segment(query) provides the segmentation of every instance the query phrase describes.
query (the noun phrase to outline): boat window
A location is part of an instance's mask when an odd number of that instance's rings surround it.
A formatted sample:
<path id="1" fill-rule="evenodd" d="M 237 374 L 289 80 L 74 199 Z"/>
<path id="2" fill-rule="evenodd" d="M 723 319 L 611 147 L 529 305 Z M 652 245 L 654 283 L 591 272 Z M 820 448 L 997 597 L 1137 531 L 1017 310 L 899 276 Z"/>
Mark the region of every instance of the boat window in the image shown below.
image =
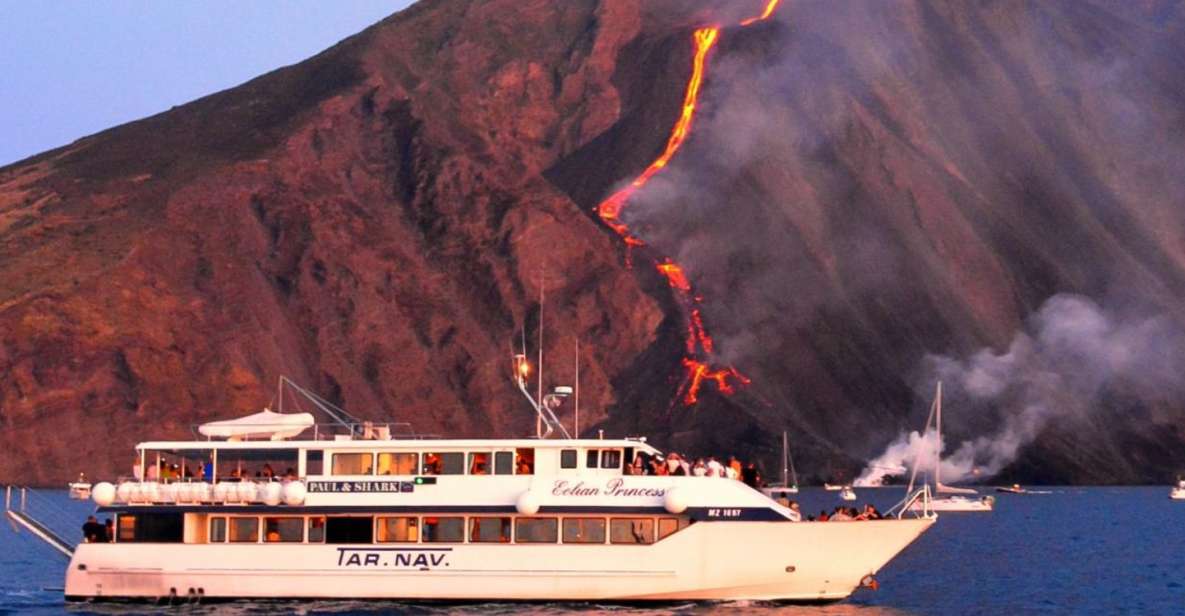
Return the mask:
<path id="1" fill-rule="evenodd" d="M 117 537 L 120 542 L 183 543 L 183 515 L 179 513 L 141 513 L 139 514 L 122 514 L 118 516 Z"/>
<path id="2" fill-rule="evenodd" d="M 336 453 L 332 455 L 332 475 L 368 475 L 372 474 L 373 462 L 373 454 L 368 452 L 366 453 Z"/>
<path id="3" fill-rule="evenodd" d="M 521 543 L 556 543 L 558 539 L 558 518 L 516 518 L 515 532 L 516 542 Z"/>
<path id="4" fill-rule="evenodd" d="M 617 544 L 649 544 L 654 542 L 654 518 L 612 518 L 610 522 L 610 542 Z"/>
<path id="5" fill-rule="evenodd" d="M 511 517 L 470 517 L 469 541 L 477 543 L 509 543 L 511 539 Z"/>
<path id="6" fill-rule="evenodd" d="M 622 460 L 621 451 L 616 449 L 612 450 L 606 450 L 602 451 L 601 462 L 601 468 L 606 469 L 620 469 L 622 465 Z"/>
<path id="7" fill-rule="evenodd" d="M 591 449 L 587 451 L 585 468 L 589 468 L 596 469 L 599 465 L 599 450 Z"/>
<path id="8" fill-rule="evenodd" d="M 325 518 L 320 516 L 314 516 L 309 518 L 308 523 L 308 543 L 322 543 L 325 539 Z"/>
<path id="9" fill-rule="evenodd" d="M 130 542 L 135 540 L 135 534 L 136 518 L 132 515 L 125 514 L 118 516 L 117 537 L 118 541 L 123 542 L 125 541 Z"/>
<path id="10" fill-rule="evenodd" d="M 378 453 L 376 475 L 416 475 L 418 464 L 418 453 L 389 453 Z"/>
<path id="11" fill-rule="evenodd" d="M 495 474 L 502 475 L 508 475 L 513 473 L 514 469 L 514 455 L 512 451 L 495 452 Z"/>
<path id="12" fill-rule="evenodd" d="M 490 462 L 491 454 L 487 452 L 469 453 L 468 473 L 472 475 L 486 475 L 491 474 L 491 467 Z"/>
<path id="13" fill-rule="evenodd" d="M 515 470 L 515 474 L 522 475 L 530 475 L 534 473 L 535 460 L 533 448 L 520 448 L 516 450 Z"/>
<path id="14" fill-rule="evenodd" d="M 302 517 L 264 517 L 264 542 L 302 542 L 304 522 Z"/>
<path id="15" fill-rule="evenodd" d="M 326 518 L 325 533 L 326 543 L 335 544 L 354 544 L 373 543 L 374 518 L 370 516 L 361 516 L 359 517 L 330 517 Z"/>
<path id="16" fill-rule="evenodd" d="M 229 538 L 230 542 L 258 542 L 259 519 L 255 517 L 233 517 L 229 519 Z"/>
<path id="17" fill-rule="evenodd" d="M 563 523 L 563 543 L 605 543 L 605 520 L 601 518 L 564 518 Z"/>
<path id="18" fill-rule="evenodd" d="M 305 476 L 323 475 L 323 450 L 310 450 L 306 452 Z"/>
<path id="19" fill-rule="evenodd" d="M 418 517 L 379 517 L 377 521 L 377 543 L 413 543 L 418 542 L 419 536 Z"/>
<path id="20" fill-rule="evenodd" d="M 660 540 L 676 532 L 685 528 L 689 525 L 689 520 L 681 518 L 659 518 L 658 523 L 658 539 Z"/>
<path id="21" fill-rule="evenodd" d="M 226 542 L 226 517 L 214 517 L 210 519 L 209 542 L 214 543 Z"/>
<path id="22" fill-rule="evenodd" d="M 459 452 L 451 452 L 447 453 L 424 453 L 423 470 L 422 474 L 429 475 L 457 475 L 464 474 L 465 466 L 464 454 Z"/>
<path id="23" fill-rule="evenodd" d="M 577 450 L 573 449 L 565 449 L 560 451 L 560 467 L 563 469 L 573 469 L 577 467 Z"/>
<path id="24" fill-rule="evenodd" d="M 464 517 L 425 517 L 423 524 L 423 541 L 441 543 L 459 543 L 464 541 Z"/>

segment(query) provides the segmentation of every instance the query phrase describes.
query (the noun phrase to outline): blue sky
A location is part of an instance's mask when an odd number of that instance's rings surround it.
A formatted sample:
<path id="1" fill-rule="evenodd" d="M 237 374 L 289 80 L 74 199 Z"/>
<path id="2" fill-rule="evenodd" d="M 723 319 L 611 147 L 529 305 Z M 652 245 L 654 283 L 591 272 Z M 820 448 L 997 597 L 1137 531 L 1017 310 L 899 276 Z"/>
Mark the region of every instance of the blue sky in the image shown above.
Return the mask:
<path id="1" fill-rule="evenodd" d="M 414 0 L 215 0 L 193 1 L 171 0 L 52 0 L 0 0 L 0 167 L 113 126 L 147 116 L 246 81 L 260 74 L 307 58 L 410 4 Z"/>

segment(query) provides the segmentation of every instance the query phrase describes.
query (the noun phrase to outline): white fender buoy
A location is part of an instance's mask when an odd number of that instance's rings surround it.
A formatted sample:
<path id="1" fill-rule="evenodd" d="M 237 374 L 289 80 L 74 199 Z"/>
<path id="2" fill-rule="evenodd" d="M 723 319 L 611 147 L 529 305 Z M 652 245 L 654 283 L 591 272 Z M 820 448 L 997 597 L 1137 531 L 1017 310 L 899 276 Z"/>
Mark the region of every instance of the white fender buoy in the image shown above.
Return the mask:
<path id="1" fill-rule="evenodd" d="M 134 493 L 136 490 L 136 484 L 132 482 L 121 482 L 118 487 L 116 493 L 116 497 L 119 502 L 128 503 L 132 501 L 134 497 Z"/>
<path id="2" fill-rule="evenodd" d="M 235 502 L 238 500 L 237 493 L 237 484 L 223 482 L 215 484 L 213 491 L 213 500 L 219 502 Z"/>
<path id="3" fill-rule="evenodd" d="M 269 506 L 275 506 L 279 505 L 283 497 L 283 486 L 277 482 L 270 482 L 265 484 L 261 488 L 261 500 Z"/>
<path id="4" fill-rule="evenodd" d="M 160 486 L 155 482 L 145 482 L 140 484 L 138 492 L 139 501 L 151 503 L 160 501 Z"/>
<path id="5" fill-rule="evenodd" d="M 112 484 L 108 482 L 101 482 L 92 487 L 92 496 L 97 505 L 102 506 L 109 506 L 115 501 L 117 493 L 116 487 Z"/>
<path id="6" fill-rule="evenodd" d="M 257 488 L 254 482 L 248 481 L 244 481 L 238 484 L 237 490 L 238 500 L 247 503 L 257 500 Z"/>
<path id="7" fill-rule="evenodd" d="M 307 489 L 303 482 L 299 481 L 292 481 L 283 487 L 283 500 L 287 505 L 294 506 L 302 505 L 307 495 Z"/>
<path id="8" fill-rule="evenodd" d="M 205 482 L 193 483 L 191 489 L 191 500 L 198 502 L 209 502 L 212 498 L 212 489 L 210 484 Z"/>
<path id="9" fill-rule="evenodd" d="M 677 488 L 671 488 L 666 491 L 663 502 L 665 509 L 672 514 L 679 514 L 685 511 L 689 507 L 683 492 Z"/>
<path id="10" fill-rule="evenodd" d="M 532 491 L 528 490 L 519 495 L 516 501 L 516 508 L 517 512 L 523 515 L 533 515 L 539 511 L 541 505 L 539 497 L 535 495 Z"/>

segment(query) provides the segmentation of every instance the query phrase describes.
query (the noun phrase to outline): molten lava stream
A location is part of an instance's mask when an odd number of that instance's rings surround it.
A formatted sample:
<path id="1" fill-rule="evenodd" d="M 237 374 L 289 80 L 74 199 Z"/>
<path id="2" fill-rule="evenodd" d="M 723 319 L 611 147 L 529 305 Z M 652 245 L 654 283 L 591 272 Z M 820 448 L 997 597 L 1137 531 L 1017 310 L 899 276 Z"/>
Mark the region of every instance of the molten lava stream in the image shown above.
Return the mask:
<path id="1" fill-rule="evenodd" d="M 692 71 L 685 90 L 681 114 L 673 128 L 662 153 L 631 182 L 611 195 L 597 206 L 597 213 L 604 223 L 622 238 L 627 247 L 627 264 L 630 258 L 628 248 L 644 245 L 644 241 L 633 234 L 621 217 L 622 211 L 636 191 L 642 187 L 655 175 L 667 166 L 690 133 L 707 64 L 707 56 L 719 38 L 720 28 L 708 27 L 696 30 L 693 37 L 695 48 Z M 717 369 L 699 358 L 710 358 L 714 353 L 714 344 L 704 325 L 699 306 L 701 298 L 693 293 L 692 287 L 681 266 L 668 258 L 655 263 L 656 268 L 667 280 L 688 319 L 687 334 L 685 348 L 687 355 L 682 362 L 686 372 L 679 391 L 688 407 L 697 403 L 701 387 L 705 381 L 714 382 L 721 394 L 730 395 L 736 390 L 731 380 L 746 386 L 751 381 L 731 366 Z M 780 0 L 767 0 L 761 15 L 743 20 L 739 25 L 744 26 L 768 19 L 776 9 Z"/>
<path id="2" fill-rule="evenodd" d="M 776 9 L 780 1 L 781 0 L 768 0 L 768 1 L 761 15 L 745 19 L 739 23 L 742 26 L 747 26 L 768 19 Z"/>

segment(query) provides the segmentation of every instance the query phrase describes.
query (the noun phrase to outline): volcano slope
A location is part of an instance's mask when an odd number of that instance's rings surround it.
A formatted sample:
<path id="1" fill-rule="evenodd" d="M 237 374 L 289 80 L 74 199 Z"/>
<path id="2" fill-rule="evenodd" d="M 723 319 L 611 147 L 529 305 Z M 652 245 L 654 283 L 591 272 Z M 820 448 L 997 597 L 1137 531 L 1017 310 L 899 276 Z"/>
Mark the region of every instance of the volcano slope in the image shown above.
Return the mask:
<path id="1" fill-rule="evenodd" d="M 229 90 L 0 169 L 0 447 L 0 481 L 49 482 L 82 470 L 107 475 L 125 471 L 137 439 L 187 437 L 192 423 L 253 411 L 271 401 L 274 379 L 283 373 L 365 418 L 411 420 L 422 432 L 513 437 L 530 432 L 534 421 L 508 381 L 512 346 L 539 327 L 539 290 L 546 287 L 544 331 L 547 385 L 572 383 L 574 342 L 580 340 L 582 428 L 649 432 L 664 446 L 769 457 L 778 431 L 790 429 L 800 465 L 817 476 L 853 471 L 907 426 L 919 425 L 930 387 L 929 358 L 1003 351 L 1048 298 L 1069 292 L 1091 298 L 1115 313 L 1153 314 L 1172 330 L 1185 320 L 1185 215 L 1182 211 L 1182 13 L 1177 3 L 1013 2 L 784 3 L 770 20 L 742 28 L 734 24 L 761 8 L 743 2 L 424 0 L 313 58 Z M 1089 398 L 1067 396 L 1057 420 L 1038 425 L 1005 476 L 1056 481 L 1162 480 L 1185 464 L 1181 390 L 1105 375 Z M 646 245 L 631 255 L 595 215 L 595 205 L 656 158 L 680 109 L 692 58 L 691 31 L 705 24 L 723 25 L 710 57 L 697 123 L 682 150 L 622 214 Z M 720 364 L 733 365 L 753 381 L 728 397 L 707 384 L 693 408 L 682 405 L 685 309 L 650 262 L 674 256 L 694 283 Z M 1017 411 L 1004 399 L 950 421 L 948 440 L 979 436 Z"/>

